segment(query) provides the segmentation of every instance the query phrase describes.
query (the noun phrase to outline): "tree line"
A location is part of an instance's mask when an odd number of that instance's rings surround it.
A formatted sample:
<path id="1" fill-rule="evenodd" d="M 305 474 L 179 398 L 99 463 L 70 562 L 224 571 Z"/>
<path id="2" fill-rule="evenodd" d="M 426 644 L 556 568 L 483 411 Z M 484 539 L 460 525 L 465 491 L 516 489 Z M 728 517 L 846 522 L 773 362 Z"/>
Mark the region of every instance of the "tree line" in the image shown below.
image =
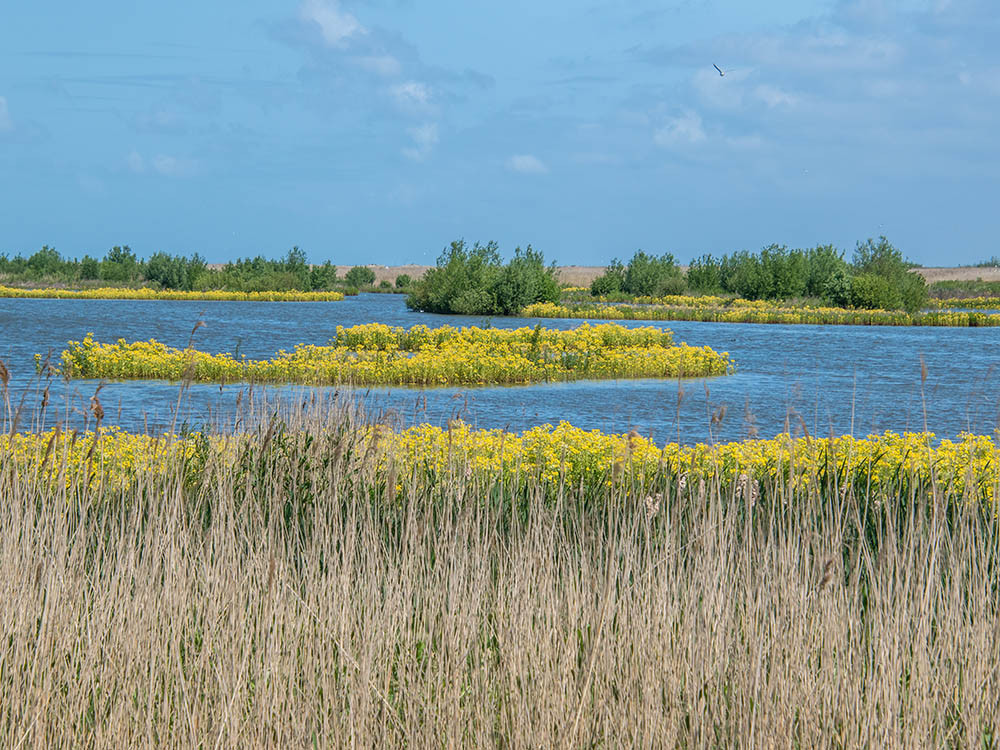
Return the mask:
<path id="1" fill-rule="evenodd" d="M 791 249 L 773 244 L 755 253 L 743 251 L 719 256 L 704 255 L 694 260 L 685 273 L 672 254 L 653 255 L 638 250 L 627 264 L 616 257 L 591 284 L 591 294 L 612 301 L 686 294 L 708 294 L 729 295 L 752 300 L 813 300 L 840 307 L 918 310 L 927 304 L 929 294 L 924 280 L 884 236 L 857 244 L 850 262 L 831 244 L 808 249 Z M 541 251 L 517 248 L 508 264 L 502 262 L 497 242 L 469 245 L 459 239 L 446 248 L 423 278 L 414 284 L 406 302 L 411 309 L 444 314 L 481 315 L 515 315 L 527 305 L 537 302 L 557 302 L 561 294 L 555 267 L 546 265 Z"/>
<path id="2" fill-rule="evenodd" d="M 884 237 L 858 242 L 850 262 L 845 259 L 845 253 L 828 244 L 808 249 L 790 249 L 784 246 L 771 245 L 756 253 L 743 251 L 717 256 L 707 254 L 693 260 L 684 274 L 670 253 L 654 256 L 638 251 L 626 265 L 618 258 L 611 262 L 603 275 L 592 281 L 591 294 L 615 300 L 639 296 L 660 296 L 685 293 L 730 295 L 751 300 L 818 300 L 833 306 L 869 309 L 905 309 L 912 312 L 924 307 L 928 300 L 928 289 L 923 277 L 911 270 L 915 267 Z"/>
<path id="3" fill-rule="evenodd" d="M 304 251 L 295 246 L 279 259 L 269 259 L 262 256 L 243 258 L 227 263 L 220 268 L 210 268 L 203 257 L 196 253 L 188 257 L 159 252 L 141 260 L 129 246 L 113 246 L 101 259 L 88 254 L 79 259 L 63 257 L 55 248 L 45 246 L 29 256 L 0 254 L 0 277 L 8 281 L 21 282 L 77 284 L 82 283 L 102 283 L 110 285 L 150 285 L 166 289 L 188 290 L 267 291 L 323 291 L 332 289 L 373 287 L 376 279 L 374 271 L 364 266 L 353 267 L 340 279 L 336 268 L 329 260 L 320 265 L 309 265 Z M 410 285 L 409 276 L 401 275 L 396 280 L 396 287 L 404 289 Z M 389 282 L 383 281 L 383 288 L 392 287 Z"/>
<path id="4" fill-rule="evenodd" d="M 591 294 L 613 301 L 689 293 L 730 295 L 752 300 L 814 300 L 839 307 L 919 310 L 928 303 L 928 290 L 923 278 L 885 237 L 858 243 L 849 262 L 832 244 L 797 250 L 773 244 L 759 251 L 700 256 L 684 271 L 669 252 L 657 256 L 638 250 L 627 263 L 615 257 L 590 287 Z M 374 288 L 375 274 L 369 267 L 355 266 L 341 279 L 331 262 L 310 266 L 303 251 L 295 246 L 278 260 L 259 256 L 240 259 L 212 269 L 198 253 L 189 257 L 159 252 L 142 261 L 127 245 L 113 247 L 100 259 L 85 254 L 80 260 L 65 258 L 48 245 L 28 257 L 0 254 L 0 278 L 4 281 L 125 285 L 153 285 L 164 289 L 254 291 L 316 290 Z M 559 301 L 561 290 L 554 265 L 546 265 L 543 254 L 530 246 L 516 248 L 510 262 L 503 262 L 497 242 L 468 244 L 458 239 L 445 248 L 434 266 L 418 281 L 401 274 L 393 284 L 383 280 L 377 289 L 408 291 L 407 304 L 411 309 L 434 313 L 476 315 L 515 315 L 532 302 Z"/>

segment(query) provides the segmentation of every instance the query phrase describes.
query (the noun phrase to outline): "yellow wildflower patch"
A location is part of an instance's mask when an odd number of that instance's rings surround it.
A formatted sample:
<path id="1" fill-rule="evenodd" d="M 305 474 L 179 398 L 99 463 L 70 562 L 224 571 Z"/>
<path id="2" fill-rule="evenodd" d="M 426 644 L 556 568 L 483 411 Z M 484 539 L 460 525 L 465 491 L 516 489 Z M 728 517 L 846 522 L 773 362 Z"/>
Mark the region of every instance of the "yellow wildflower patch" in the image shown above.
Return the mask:
<path id="1" fill-rule="evenodd" d="M 611 434 L 578 428 L 566 423 L 539 426 L 520 433 L 474 429 L 460 421 L 443 428 L 424 424 L 396 432 L 377 426 L 359 428 L 351 433 L 357 445 L 369 446 L 364 452 L 386 476 L 407 477 L 413 469 L 469 480 L 473 476 L 491 481 L 524 482 L 547 488 L 562 483 L 592 489 L 606 488 L 618 481 L 638 482 L 644 487 L 666 479 L 676 486 L 698 487 L 702 482 L 717 482 L 730 487 L 754 485 L 779 492 L 784 489 L 835 488 L 844 493 L 852 487 L 868 496 L 902 497 L 906 488 L 933 487 L 944 497 L 993 504 L 1000 488 L 1000 450 L 990 436 L 963 434 L 956 439 L 936 442 L 933 433 L 887 433 L 865 437 L 794 438 L 784 433 L 772 439 L 709 445 L 660 444 L 637 434 Z M 82 433 L 54 431 L 0 435 L 0 472 L 14 471 L 21 480 L 42 480 L 81 488 L 115 490 L 167 475 L 182 477 L 196 454 L 219 471 L 241 471 L 240 463 L 267 446 L 267 436 L 149 436 L 125 433 L 113 427 Z M 315 460 L 315 466 L 326 465 L 326 456 L 315 451 L 338 451 L 333 442 L 306 441 L 313 448 L 296 451 L 296 466 Z"/>
<path id="2" fill-rule="evenodd" d="M 407 329 L 378 324 L 369 324 L 346 328 L 338 326 L 335 337 L 327 346 L 299 345 L 291 352 L 281 350 L 271 360 L 256 360 L 170 347 L 156 341 L 97 343 L 90 334 L 81 342 L 72 341 L 61 357 L 63 374 L 74 378 L 155 379 L 230 382 L 242 381 L 323 384 L 389 385 L 394 384 L 437 385 L 526 383 L 580 379 L 701 377 L 728 374 L 735 368 L 727 353 L 717 353 L 709 347 L 674 345 L 670 331 L 651 327 L 627 329 L 616 324 L 584 325 L 569 331 L 523 328 L 517 330 L 417 326 Z"/>
<path id="3" fill-rule="evenodd" d="M 90 299 L 159 300 L 204 300 L 227 301 L 320 302 L 340 301 L 344 299 L 344 293 L 335 291 L 254 291 L 248 292 L 213 290 L 202 291 L 162 290 L 147 288 L 119 288 L 107 287 L 77 290 L 52 288 L 48 289 L 25 289 L 13 287 L 0 286 L 0 297 L 19 298 Z"/>
<path id="4" fill-rule="evenodd" d="M 623 304 L 600 302 L 557 304 L 547 302 L 531 304 L 523 309 L 522 316 L 540 318 L 577 318 L 623 320 L 695 321 L 705 322 L 789 324 L 917 326 L 983 327 L 1000 326 L 1000 315 L 943 309 L 938 311 L 910 313 L 900 310 L 870 310 L 827 307 L 790 307 L 763 300 L 750 301 L 709 296 L 701 297 L 671 296 L 662 298 L 639 298 L 631 303 Z"/>

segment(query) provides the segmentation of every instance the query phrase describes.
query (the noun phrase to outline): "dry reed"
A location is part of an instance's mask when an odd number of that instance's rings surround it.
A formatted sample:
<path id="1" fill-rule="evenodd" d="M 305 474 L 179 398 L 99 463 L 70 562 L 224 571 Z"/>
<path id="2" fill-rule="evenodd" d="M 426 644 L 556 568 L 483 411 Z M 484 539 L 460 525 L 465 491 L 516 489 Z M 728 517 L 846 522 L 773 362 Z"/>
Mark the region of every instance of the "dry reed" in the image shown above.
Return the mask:
<path id="1" fill-rule="evenodd" d="M 320 411 L 260 420 L 254 439 L 234 463 L 208 453 L 194 481 L 189 466 L 141 482 L 126 492 L 50 484 L 14 473 L 0 454 L 0 744 L 6 747 L 279 746 L 727 747 L 731 746 L 868 747 L 995 746 L 1000 728 L 1000 638 L 997 521 L 988 511 L 944 502 L 933 487 L 914 488 L 892 509 L 834 485 L 796 492 L 783 486 L 679 486 L 664 478 L 638 487 L 625 471 L 613 488 L 511 489 L 457 465 L 444 476 L 414 471 L 388 481 L 374 466 L 378 444 L 356 439 L 356 413 Z"/>

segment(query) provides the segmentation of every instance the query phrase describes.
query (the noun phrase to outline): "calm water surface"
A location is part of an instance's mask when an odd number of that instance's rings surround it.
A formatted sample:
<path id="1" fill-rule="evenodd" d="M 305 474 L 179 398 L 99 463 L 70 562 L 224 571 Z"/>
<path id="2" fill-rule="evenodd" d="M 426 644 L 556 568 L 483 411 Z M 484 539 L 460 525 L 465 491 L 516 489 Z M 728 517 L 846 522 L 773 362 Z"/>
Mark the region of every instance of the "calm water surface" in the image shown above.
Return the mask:
<path id="1" fill-rule="evenodd" d="M 623 322 L 671 328 L 676 340 L 729 352 L 739 367 L 735 376 L 693 381 L 592 381 L 511 387 L 369 389 L 358 393 L 372 413 L 404 425 L 419 422 L 442 424 L 456 415 L 477 426 L 519 429 L 564 420 L 582 428 L 621 432 L 635 428 L 660 440 L 679 438 L 686 442 L 737 439 L 753 434 L 769 437 L 785 429 L 819 435 L 917 430 L 925 425 L 940 436 L 953 436 L 962 431 L 992 433 L 1000 423 L 1000 328 L 914 328 L 697 323 Z M 247 302 L 0 299 L 0 356 L 11 370 L 10 397 L 13 408 L 23 401 L 28 415 L 41 401 L 32 355 L 51 352 L 56 359 L 67 342 L 93 332 L 97 341 L 156 339 L 173 346 L 185 347 L 199 318 L 206 324 L 193 335 L 198 349 L 264 358 L 300 343 L 325 344 L 338 326 L 381 321 L 393 325 L 483 325 L 486 319 L 408 312 L 400 295 L 361 295 L 335 303 L 257 303 Z M 130 429 L 160 430 L 172 423 L 179 385 L 158 381 L 106 383 L 99 394 L 109 421 Z M 245 386 L 195 385 L 184 397 L 178 419 L 192 424 L 227 422 Z M 49 401 L 78 424 L 98 383 L 92 380 L 53 384 Z M 492 318 L 490 325 L 507 328 L 542 323 L 549 327 L 572 328 L 583 321 Z M 274 386 L 267 391 L 277 398 L 303 397 L 311 389 Z M 921 356 L 929 373 L 921 395 Z"/>

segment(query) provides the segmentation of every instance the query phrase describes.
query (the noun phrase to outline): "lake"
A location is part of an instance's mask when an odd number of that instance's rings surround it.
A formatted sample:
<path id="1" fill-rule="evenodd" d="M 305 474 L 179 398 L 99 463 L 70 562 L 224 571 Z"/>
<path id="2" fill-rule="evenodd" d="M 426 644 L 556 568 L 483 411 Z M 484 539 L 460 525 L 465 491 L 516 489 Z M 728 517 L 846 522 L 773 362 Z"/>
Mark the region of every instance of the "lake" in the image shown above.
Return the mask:
<path id="1" fill-rule="evenodd" d="M 676 340 L 729 352 L 737 364 L 737 375 L 703 380 L 583 381 L 511 387 L 374 388 L 357 391 L 372 415 L 402 426 L 420 422 L 443 424 L 456 416 L 476 426 L 520 430 L 540 424 L 566 421 L 583 428 L 622 433 L 634 428 L 659 440 L 679 439 L 685 442 L 740 439 L 756 433 L 767 438 L 785 429 L 817 435 L 929 429 L 944 438 L 966 431 L 992 433 L 1000 424 L 1000 328 L 883 327 L 730 324 L 673 322 L 623 322 L 627 326 L 649 325 L 672 329 Z M 34 353 L 59 355 L 68 340 L 79 340 L 92 331 L 98 341 L 156 339 L 172 346 L 185 347 L 198 320 L 206 323 L 193 334 L 197 349 L 265 358 L 299 343 L 326 344 L 338 325 L 380 322 L 392 325 L 464 325 L 577 327 L 583 320 L 441 316 L 408 311 L 401 295 L 363 294 L 334 303 L 271 303 L 190 301 L 48 300 L 0 299 L 0 356 L 12 371 L 9 396 L 13 409 L 23 402 L 28 415 L 42 399 L 33 361 Z M 172 424 L 180 390 L 178 384 L 159 381 L 106 382 L 99 394 L 109 422 L 130 430 L 160 431 Z M 184 395 L 177 421 L 190 424 L 227 423 L 246 385 L 195 385 Z M 51 386 L 50 403 L 74 424 L 80 425 L 98 381 L 59 382 Z M 266 393 L 277 399 L 300 398 L 311 389 L 300 386 L 270 386 Z M 928 369 L 921 393 L 921 356 Z M 23 417 L 20 428 L 31 428 L 31 418 Z"/>

